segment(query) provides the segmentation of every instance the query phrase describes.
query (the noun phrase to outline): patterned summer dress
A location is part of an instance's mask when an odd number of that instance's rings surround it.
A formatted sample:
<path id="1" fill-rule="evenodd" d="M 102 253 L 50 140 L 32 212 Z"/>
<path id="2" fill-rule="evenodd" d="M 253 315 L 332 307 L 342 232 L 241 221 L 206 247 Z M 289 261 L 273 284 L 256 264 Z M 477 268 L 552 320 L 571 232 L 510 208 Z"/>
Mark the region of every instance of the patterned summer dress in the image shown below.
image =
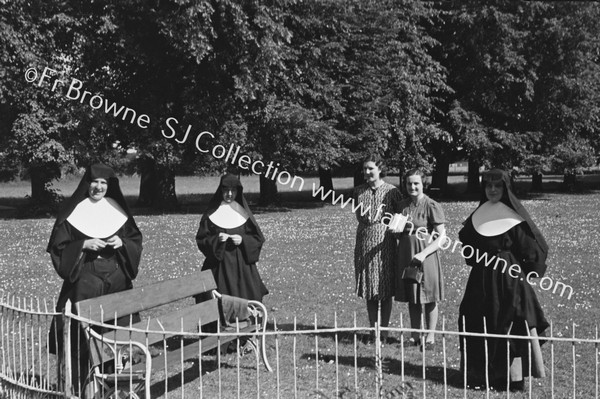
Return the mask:
<path id="1" fill-rule="evenodd" d="M 356 217 L 359 223 L 357 229 L 355 251 L 355 264 L 356 292 L 358 296 L 370 300 L 381 300 L 390 298 L 394 295 L 395 277 L 394 270 L 396 239 L 388 230 L 385 221 L 387 212 L 387 220 L 389 224 L 389 215 L 398 211 L 398 205 L 401 199 L 400 191 L 394 186 L 385 182 L 374 190 L 367 184 L 359 186 L 354 189 L 355 205 L 362 204 L 356 212 Z"/>

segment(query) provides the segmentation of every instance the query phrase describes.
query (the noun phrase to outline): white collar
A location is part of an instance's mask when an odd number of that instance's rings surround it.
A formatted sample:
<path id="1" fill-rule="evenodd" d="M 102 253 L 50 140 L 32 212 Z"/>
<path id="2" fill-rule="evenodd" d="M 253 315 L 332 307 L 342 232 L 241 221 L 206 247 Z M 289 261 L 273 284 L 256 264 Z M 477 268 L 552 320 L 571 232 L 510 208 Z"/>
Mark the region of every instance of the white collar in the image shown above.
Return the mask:
<path id="1" fill-rule="evenodd" d="M 496 236 L 504 233 L 516 225 L 524 221 L 524 219 L 515 211 L 500 201 L 494 204 L 489 201 L 487 201 L 478 208 L 474 213 L 472 217 L 472 222 L 476 231 L 483 236 Z"/>
<path id="2" fill-rule="evenodd" d="M 221 228 L 230 229 L 238 227 L 244 224 L 248 220 L 248 215 L 245 209 L 240 204 L 235 201 L 228 203 L 223 201 L 217 210 L 210 215 L 209 218 L 214 224 Z"/>
<path id="3" fill-rule="evenodd" d="M 93 201 L 88 197 L 80 202 L 71 213 L 66 220 L 74 227 L 82 233 L 91 238 L 107 238 L 115 234 L 127 220 L 128 216 L 114 199 L 105 197 L 97 201 Z"/>

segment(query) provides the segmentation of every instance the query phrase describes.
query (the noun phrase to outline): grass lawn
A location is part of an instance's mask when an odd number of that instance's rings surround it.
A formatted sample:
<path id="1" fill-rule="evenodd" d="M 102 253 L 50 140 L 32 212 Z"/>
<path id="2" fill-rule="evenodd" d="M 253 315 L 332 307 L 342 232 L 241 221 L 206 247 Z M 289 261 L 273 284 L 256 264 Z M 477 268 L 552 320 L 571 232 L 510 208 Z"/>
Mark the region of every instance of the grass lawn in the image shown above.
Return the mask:
<path id="1" fill-rule="evenodd" d="M 358 326 L 368 325 L 364 302 L 354 294 L 353 251 L 356 227 L 355 217 L 350 211 L 334 206 L 307 205 L 276 212 L 261 210 L 256 213 L 256 218 L 267 238 L 258 267 L 271 293 L 264 300 L 274 322 L 282 333 L 278 341 L 282 398 L 293 397 L 293 373 L 297 372 L 299 397 L 335 397 L 335 335 L 322 336 L 318 338 L 319 356 L 315 355 L 315 336 L 294 337 L 285 333 L 295 329 L 310 329 L 353 325 L 355 314 Z M 536 292 L 548 319 L 553 321 L 554 336 L 571 337 L 594 338 L 600 314 L 598 251 L 600 237 L 596 227 L 600 218 L 600 191 L 586 194 L 567 194 L 549 193 L 525 200 L 524 204 L 544 234 L 551 249 L 546 276 L 574 287 L 572 299 L 536 288 Z M 1 230 L 5 239 L 0 251 L 1 289 L 22 297 L 56 298 L 62 282 L 53 269 L 45 249 L 54 220 L 49 218 L 33 219 L 0 219 Z M 192 213 L 153 215 L 137 212 L 136 220 L 144 236 L 144 252 L 136 287 L 183 275 L 201 267 L 203 259 L 194 241 L 200 215 Z M 554 381 L 556 397 L 572 397 L 572 359 L 576 361 L 578 399 L 593 396 L 596 361 L 594 344 L 556 344 L 554 348 L 554 365 L 550 360 L 550 344 L 542 347 L 547 368 L 555 367 Z M 203 361 L 201 374 L 196 361 L 186 372 L 185 396 L 199 397 L 200 379 L 205 397 L 214 397 L 220 377 L 229 392 L 236 392 L 236 357 L 225 356 L 220 372 L 216 371 L 214 357 Z M 446 284 L 446 300 L 440 304 L 440 323 L 444 317 L 447 330 L 456 331 L 458 310 L 469 271 L 460 255 L 449 251 L 442 252 Z M 338 338 L 339 388 L 348 397 L 354 397 L 354 337 L 340 334 Z M 219 180 L 215 178 L 181 178 L 177 180 L 178 196 L 195 205 L 198 199 L 207 199 L 213 192 Z M 373 347 L 359 343 L 357 348 L 360 397 L 371 398 L 374 392 Z M 388 394 L 402 386 L 400 348 L 396 344 L 383 347 L 385 370 L 383 388 Z M 477 205 L 474 201 L 441 202 L 448 218 L 447 228 L 450 239 L 456 240 L 462 222 Z M 447 338 L 448 397 L 463 397 L 461 377 L 458 371 L 458 339 Z M 426 359 L 427 397 L 443 397 L 443 358 L 438 351 Z M 243 357 L 239 366 L 242 376 L 260 380 L 260 397 L 277 397 L 277 374 L 262 372 L 257 378 L 253 359 Z M 423 358 L 417 349 L 406 349 L 404 361 L 404 372 L 408 381 L 416 386 L 415 397 L 420 397 Z M 6 205 L 28 192 L 25 184 L 2 184 L 0 188 L 0 205 Z M 409 325 L 406 304 L 394 303 L 392 326 L 399 326 L 402 313 L 405 326 Z M 533 397 L 549 397 L 550 376 L 542 380 L 534 380 Z M 125 193 L 133 199 L 139 187 L 135 178 L 124 178 L 121 183 Z M 259 185 L 251 178 L 244 178 L 245 191 L 254 199 Z M 59 186 L 64 194 L 70 195 L 78 180 L 61 182 Z M 168 384 L 177 387 L 168 397 L 178 397 L 180 376 L 175 376 Z M 352 183 L 350 179 L 335 179 L 335 188 L 349 188 Z M 272 364 L 276 365 L 275 338 L 270 340 L 269 354 Z M 242 397 L 256 397 L 255 386 L 244 387 Z M 157 396 L 164 394 L 164 385 L 158 384 L 152 389 Z M 468 397 L 485 397 L 485 393 L 468 390 Z M 310 191 L 310 179 L 304 187 Z M 493 393 L 490 397 L 507 397 Z"/>

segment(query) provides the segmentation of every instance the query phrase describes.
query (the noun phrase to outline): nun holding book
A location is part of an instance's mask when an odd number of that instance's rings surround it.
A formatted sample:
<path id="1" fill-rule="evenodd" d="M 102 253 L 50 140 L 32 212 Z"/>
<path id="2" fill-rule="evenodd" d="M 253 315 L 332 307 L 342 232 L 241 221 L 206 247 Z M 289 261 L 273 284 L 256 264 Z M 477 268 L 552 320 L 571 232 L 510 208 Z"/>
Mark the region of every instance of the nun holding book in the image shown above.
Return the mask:
<path id="1" fill-rule="evenodd" d="M 119 292 L 132 288 L 132 282 L 137 276 L 142 250 L 142 235 L 135 222 L 122 194 L 117 177 L 111 167 L 98 163 L 88 167 L 81 181 L 70 199 L 66 201 L 55 222 L 47 248 L 56 272 L 64 280 L 57 302 L 57 311 L 63 310 L 68 299 L 73 303 L 111 293 Z M 62 347 L 62 318 L 55 318 L 51 328 L 50 341 L 50 352 L 59 354 Z M 80 366 L 85 373 L 85 345 L 80 348 L 73 348 L 74 355 L 79 356 Z M 78 331 L 75 325 L 72 331 L 72 344 L 76 344 Z M 75 374 L 78 367 L 73 367 Z M 129 322 L 124 320 L 121 324 Z"/>
<path id="2" fill-rule="evenodd" d="M 268 291 L 261 278 L 256 265 L 259 260 L 261 249 L 265 240 L 243 194 L 243 188 L 238 178 L 230 173 L 221 177 L 219 186 L 209 203 L 207 211 L 202 216 L 196 238 L 198 248 L 206 257 L 202 269 L 211 270 L 215 279 L 218 291 L 222 294 L 252 300 L 261 301 Z"/>

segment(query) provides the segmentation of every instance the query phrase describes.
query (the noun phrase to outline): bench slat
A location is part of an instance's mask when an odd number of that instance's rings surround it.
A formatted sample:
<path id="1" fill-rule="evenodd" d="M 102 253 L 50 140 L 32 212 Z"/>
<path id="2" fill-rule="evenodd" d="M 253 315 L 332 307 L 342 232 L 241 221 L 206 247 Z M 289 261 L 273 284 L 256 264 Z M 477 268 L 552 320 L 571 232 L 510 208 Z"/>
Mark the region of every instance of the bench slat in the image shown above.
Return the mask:
<path id="1" fill-rule="evenodd" d="M 124 342 L 134 341 L 164 352 L 152 358 L 152 371 L 161 370 L 180 365 L 182 361 L 199 358 L 201 347 L 203 353 L 236 339 L 236 336 L 211 336 L 202 338 L 198 337 L 178 338 L 177 333 L 197 333 L 199 322 L 203 327 L 212 322 L 219 322 L 218 299 L 211 299 L 198 304 L 185 306 L 176 310 L 169 310 L 164 314 L 135 323 L 132 327 L 143 332 L 134 332 L 126 330 L 112 330 L 108 327 L 103 334 L 104 339 Z M 137 288 L 82 301 L 75 304 L 78 315 L 88 319 L 109 324 L 116 318 L 122 318 L 217 289 L 211 270 L 207 270 Z M 88 335 L 90 360 L 95 367 L 105 369 L 104 364 L 110 369 L 110 364 L 115 361 L 112 352 L 106 345 Z M 123 371 L 126 376 L 131 372 L 144 372 L 146 365 L 143 361 Z M 240 332 L 254 332 L 261 327 L 253 324 L 245 327 L 240 326 Z M 175 334 L 147 333 L 143 331 L 164 331 L 174 332 Z M 168 339 L 167 343 L 169 347 L 165 352 L 163 347 L 163 339 Z M 182 347 L 177 348 L 181 341 Z M 119 346 L 126 349 L 127 345 Z M 122 377 L 117 377 L 118 382 Z"/>
<path id="2" fill-rule="evenodd" d="M 132 325 L 133 328 L 152 331 L 160 331 L 164 328 L 165 331 L 174 331 L 197 332 L 199 321 L 204 325 L 219 320 L 218 306 L 218 302 L 215 298 L 157 318 L 152 318 L 148 324 L 148 320 L 144 320 L 138 323 Z M 111 340 L 124 341 L 132 340 L 146 344 L 146 337 L 148 337 L 148 346 L 163 339 L 164 334 L 148 334 L 140 332 L 120 330 L 104 332 L 103 336 Z M 166 335 L 167 338 L 172 335 Z"/>
<path id="3" fill-rule="evenodd" d="M 104 321 L 113 320 L 115 315 L 119 317 L 126 316 L 195 295 L 217 289 L 211 270 L 207 270 L 173 279 L 159 282 L 146 286 L 81 301 L 75 304 L 79 316 L 99 321 L 104 317 Z M 157 285 L 161 289 L 156 289 Z"/>

